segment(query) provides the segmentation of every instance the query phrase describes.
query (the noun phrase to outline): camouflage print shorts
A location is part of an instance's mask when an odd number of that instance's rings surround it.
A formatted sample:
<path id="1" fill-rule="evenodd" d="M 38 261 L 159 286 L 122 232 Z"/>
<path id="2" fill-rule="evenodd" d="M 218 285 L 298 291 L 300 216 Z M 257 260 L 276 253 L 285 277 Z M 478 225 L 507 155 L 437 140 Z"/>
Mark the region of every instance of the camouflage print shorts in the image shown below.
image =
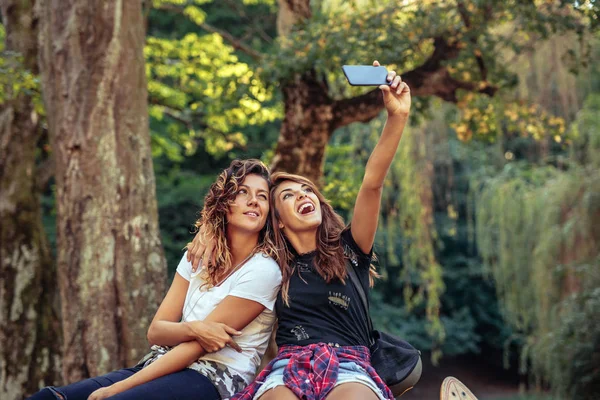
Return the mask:
<path id="1" fill-rule="evenodd" d="M 220 394 L 223 400 L 228 399 L 238 392 L 244 389 L 247 385 L 243 378 L 231 370 L 226 366 L 220 363 L 200 359 L 188 367 L 197 371 L 208 378 L 209 378 Z"/>

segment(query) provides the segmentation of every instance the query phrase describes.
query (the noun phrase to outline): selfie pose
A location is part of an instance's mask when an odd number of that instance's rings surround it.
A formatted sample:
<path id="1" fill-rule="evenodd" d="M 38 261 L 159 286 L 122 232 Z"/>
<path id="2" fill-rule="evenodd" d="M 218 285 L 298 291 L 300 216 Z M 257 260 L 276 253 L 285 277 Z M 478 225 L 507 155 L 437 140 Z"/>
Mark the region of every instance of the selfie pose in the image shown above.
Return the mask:
<path id="1" fill-rule="evenodd" d="M 225 170 L 211 186 L 205 200 L 201 216 L 197 223 L 215 244 L 218 254 L 211 264 L 194 273 L 184 254 L 172 284 L 149 328 L 148 337 L 153 349 L 148 358 L 136 366 L 61 387 L 44 388 L 30 399 L 98 400 L 107 398 L 116 399 L 227 399 L 251 382 L 267 346 L 275 320 L 274 307 L 282 276 L 279 266 L 271 257 L 275 255 L 272 231 L 269 221 L 269 172 L 266 166 L 257 160 L 235 161 Z"/>
<path id="2" fill-rule="evenodd" d="M 242 400 L 306 399 L 393 399 L 393 395 L 371 364 L 370 346 L 373 340 L 368 312 L 361 298 L 361 291 L 367 292 L 377 274 L 371 264 L 373 243 L 377 227 L 384 179 L 394 157 L 407 121 L 411 103 L 410 89 L 392 70 L 387 76 L 388 85 L 380 85 L 387 114 L 387 121 L 380 138 L 367 163 L 364 178 L 356 200 L 351 224 L 347 227 L 310 180 L 301 176 L 282 173 L 274 173 L 271 191 L 271 212 L 279 263 L 283 272 L 282 289 L 277 298 L 276 309 L 278 320 L 277 336 L 278 354 L 247 388 L 233 398 Z M 195 263 L 208 253 L 212 254 L 210 245 L 197 234 L 190 259 Z M 360 288 L 353 284 L 349 276 L 351 267 L 358 277 Z M 413 349 L 418 360 L 418 352 Z"/>

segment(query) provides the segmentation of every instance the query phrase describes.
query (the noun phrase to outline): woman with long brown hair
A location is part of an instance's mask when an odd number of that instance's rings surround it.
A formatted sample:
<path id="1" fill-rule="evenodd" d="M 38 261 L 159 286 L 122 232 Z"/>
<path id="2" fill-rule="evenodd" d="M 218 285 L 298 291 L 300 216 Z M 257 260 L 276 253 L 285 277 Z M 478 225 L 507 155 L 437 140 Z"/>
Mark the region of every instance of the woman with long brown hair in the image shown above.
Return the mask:
<path id="1" fill-rule="evenodd" d="M 282 288 L 276 303 L 278 322 L 277 334 L 278 354 L 246 389 L 233 398 L 242 400 L 304 399 L 308 400 L 393 399 L 393 395 L 371 365 L 369 349 L 370 340 L 369 317 L 362 303 L 357 287 L 350 283 L 347 269 L 348 261 L 353 264 L 363 286 L 363 292 L 367 292 L 376 274 L 371 265 L 372 249 L 377 227 L 384 179 L 396 152 L 409 114 L 411 99 L 409 87 L 392 70 L 387 77 L 390 84 L 380 86 L 387 114 L 387 122 L 366 166 L 364 178 L 356 200 L 351 224 L 347 226 L 310 180 L 301 176 L 282 173 L 274 173 L 271 191 L 271 212 L 279 263 L 283 272 Z M 204 246 L 196 246 L 196 254 L 204 251 Z M 200 255 L 189 255 L 197 259 Z"/>
<path id="2" fill-rule="evenodd" d="M 34 395 L 31 399 L 91 400 L 106 399 L 223 399 L 228 398 L 252 381 L 261 358 L 266 349 L 275 319 L 274 305 L 281 281 L 281 271 L 274 259 L 275 254 L 269 214 L 269 172 L 266 166 L 258 160 L 236 161 L 222 172 L 207 194 L 201 216 L 197 223 L 216 245 L 218 256 L 196 274 L 184 255 L 178 267 L 172 284 L 149 327 L 148 340 L 154 346 L 150 358 L 134 367 L 117 371 L 62 387 L 46 388 Z"/>

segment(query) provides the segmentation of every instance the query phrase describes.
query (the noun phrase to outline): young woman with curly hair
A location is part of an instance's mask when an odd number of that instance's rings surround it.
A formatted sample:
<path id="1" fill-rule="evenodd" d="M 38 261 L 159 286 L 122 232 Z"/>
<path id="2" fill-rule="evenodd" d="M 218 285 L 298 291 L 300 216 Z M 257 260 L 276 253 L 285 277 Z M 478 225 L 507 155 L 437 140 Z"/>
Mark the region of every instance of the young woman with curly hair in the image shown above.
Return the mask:
<path id="1" fill-rule="evenodd" d="M 283 272 L 282 288 L 276 303 L 278 325 L 276 337 L 279 353 L 246 389 L 233 398 L 243 400 L 304 399 L 308 400 L 393 399 L 393 395 L 371 365 L 369 352 L 370 334 L 368 319 L 356 287 L 351 283 L 347 271 L 348 262 L 352 262 L 366 293 L 376 274 L 371 266 L 372 250 L 377 227 L 384 179 L 396 152 L 407 120 L 411 102 L 410 89 L 392 70 L 388 76 L 389 85 L 382 85 L 383 99 L 388 117 L 381 136 L 366 165 L 364 178 L 356 200 L 351 224 L 347 227 L 310 180 L 301 176 L 282 173 L 274 173 L 271 191 L 271 213 L 279 262 Z"/>
<path id="2" fill-rule="evenodd" d="M 153 346 L 152 357 L 136 366 L 58 388 L 45 388 L 30 399 L 100 400 L 106 398 L 117 399 L 227 399 L 252 381 L 261 358 L 266 349 L 275 319 L 274 305 L 281 282 L 281 271 L 274 259 L 275 254 L 269 214 L 269 172 L 266 166 L 257 160 L 235 161 L 222 172 L 207 194 L 201 216 L 197 223 L 216 245 L 218 256 L 196 274 L 184 254 L 172 284 L 149 327 L 148 340 Z"/>

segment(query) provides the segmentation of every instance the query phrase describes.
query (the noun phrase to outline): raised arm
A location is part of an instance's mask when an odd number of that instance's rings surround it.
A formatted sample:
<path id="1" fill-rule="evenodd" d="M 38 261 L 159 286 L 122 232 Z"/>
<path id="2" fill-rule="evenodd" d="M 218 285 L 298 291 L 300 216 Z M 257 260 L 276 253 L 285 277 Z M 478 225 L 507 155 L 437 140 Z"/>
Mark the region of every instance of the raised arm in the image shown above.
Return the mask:
<path id="1" fill-rule="evenodd" d="M 383 183 L 396 152 L 405 126 L 407 122 L 411 103 L 410 89 L 394 71 L 389 71 L 387 80 L 391 82 L 390 86 L 385 85 L 379 86 L 382 91 L 384 104 L 388 115 L 387 120 L 379 140 L 370 156 L 366 165 L 365 174 L 356 201 L 351 226 L 351 232 L 354 239 L 363 252 L 369 253 L 373 244 L 378 223 Z M 376 60 L 373 65 L 378 66 L 379 64 Z"/>

